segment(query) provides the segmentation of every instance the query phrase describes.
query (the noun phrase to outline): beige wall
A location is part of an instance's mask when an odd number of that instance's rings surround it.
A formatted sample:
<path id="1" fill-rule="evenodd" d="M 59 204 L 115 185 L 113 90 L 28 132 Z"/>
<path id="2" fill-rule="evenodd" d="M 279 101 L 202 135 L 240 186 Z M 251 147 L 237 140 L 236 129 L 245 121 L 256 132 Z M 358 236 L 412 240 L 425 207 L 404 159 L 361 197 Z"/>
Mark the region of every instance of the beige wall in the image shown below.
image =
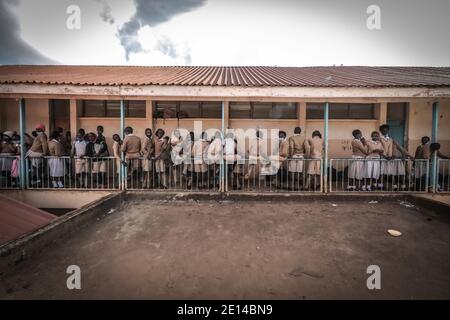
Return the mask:
<path id="1" fill-rule="evenodd" d="M 26 131 L 29 132 L 33 131 L 38 123 L 43 123 L 46 127 L 48 132 L 49 124 L 49 106 L 48 99 L 26 99 Z M 0 123 L 1 127 L 1 131 L 10 130 L 19 132 L 19 113 L 18 100 L 14 99 L 0 99 L 0 113 L 1 119 Z"/>
<path id="2" fill-rule="evenodd" d="M 371 132 L 377 130 L 379 125 L 379 120 L 329 120 L 329 154 L 330 158 L 335 157 L 349 157 L 352 155 L 351 142 L 353 138 L 352 133 L 353 130 L 357 129 L 361 130 L 364 137 L 370 137 Z M 324 130 L 323 124 L 324 124 L 323 120 L 306 120 L 306 136 L 310 137 L 313 131 L 318 130 L 323 134 Z"/>
<path id="3" fill-rule="evenodd" d="M 410 152 L 414 152 L 420 142 L 422 136 L 429 136 L 431 139 L 432 129 L 432 107 L 433 101 L 423 102 L 411 101 L 409 105 L 408 132 L 408 148 Z M 445 154 L 450 154 L 450 101 L 439 102 L 439 113 L 438 140 L 442 147 L 441 151 Z"/>
<path id="4" fill-rule="evenodd" d="M 362 130 L 364 136 L 369 136 L 372 131 L 376 130 L 385 117 L 385 109 L 377 114 L 378 120 L 330 120 L 329 135 L 329 151 L 330 157 L 345 157 L 351 155 L 350 143 L 352 138 L 351 134 L 352 130 L 357 128 Z M 420 142 L 420 138 L 425 135 L 431 136 L 432 100 L 405 99 L 409 104 L 407 127 L 408 149 L 412 154 Z M 306 123 L 305 127 L 302 127 L 304 134 L 309 137 L 314 129 L 323 132 L 323 120 L 317 120 L 262 120 L 230 119 L 225 125 L 231 128 L 271 128 L 283 130 L 292 135 L 293 129 L 301 123 Z M 43 123 L 49 128 L 49 112 L 48 99 L 26 99 L 26 110 L 27 132 L 31 132 L 37 123 Z M 163 128 L 168 136 L 177 126 L 177 119 L 159 119 L 152 121 L 151 112 L 147 112 L 147 118 L 127 118 L 125 126 L 133 126 L 137 135 L 143 137 L 145 128 L 150 127 L 154 129 Z M 71 128 L 73 135 L 80 126 L 87 131 L 95 132 L 97 125 L 103 125 L 108 144 L 111 145 L 111 136 L 120 131 L 120 122 L 118 118 L 80 118 L 75 122 L 78 126 L 75 130 Z M 0 130 L 19 130 L 19 118 L 18 101 L 14 99 L 0 99 Z M 440 101 L 439 114 L 439 131 L 438 140 L 441 144 L 443 153 L 450 154 L 450 100 Z M 212 128 L 221 129 L 221 119 L 203 119 L 203 131 Z M 188 130 L 193 130 L 195 119 L 180 119 L 179 126 Z"/>

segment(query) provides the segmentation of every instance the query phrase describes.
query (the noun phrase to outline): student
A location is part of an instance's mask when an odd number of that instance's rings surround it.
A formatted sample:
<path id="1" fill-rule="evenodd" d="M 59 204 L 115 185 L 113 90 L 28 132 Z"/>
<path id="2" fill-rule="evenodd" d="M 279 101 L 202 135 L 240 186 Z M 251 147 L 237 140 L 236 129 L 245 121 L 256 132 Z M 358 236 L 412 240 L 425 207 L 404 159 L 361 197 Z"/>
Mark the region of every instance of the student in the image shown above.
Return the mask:
<path id="1" fill-rule="evenodd" d="M 31 184 L 37 184 L 41 183 L 41 171 L 43 164 L 42 157 L 46 156 L 49 152 L 48 147 L 48 139 L 45 133 L 45 129 L 46 129 L 44 124 L 37 124 L 36 127 L 36 136 L 30 148 L 27 153 L 26 157 L 31 159 L 32 175 L 36 180 L 32 180 Z"/>
<path id="2" fill-rule="evenodd" d="M 168 142 L 164 139 L 165 131 L 160 128 L 156 131 L 154 140 L 155 152 L 155 168 L 157 179 L 157 183 L 158 187 L 167 188 L 166 178 L 165 171 L 166 161 L 164 158 L 164 152 L 168 146 L 164 145 Z"/>
<path id="3" fill-rule="evenodd" d="M 96 177 L 97 188 L 104 188 L 107 182 L 106 177 L 107 169 L 106 164 L 108 160 L 106 159 L 109 155 L 109 153 L 105 139 L 104 135 L 98 136 L 91 132 L 90 137 L 90 141 L 86 147 L 86 155 L 91 158 L 92 166 L 92 175 Z"/>
<path id="4" fill-rule="evenodd" d="M 186 137 L 186 138 L 183 142 L 183 174 L 186 178 L 187 182 L 187 188 L 191 188 L 192 184 L 193 174 L 193 149 L 194 133 L 191 131 Z"/>
<path id="5" fill-rule="evenodd" d="M 208 166 L 208 171 L 210 174 L 209 185 L 218 185 L 219 181 L 219 172 L 220 164 L 222 156 L 222 136 L 220 131 L 216 131 L 212 139 L 205 152 L 206 154 L 206 162 Z"/>
<path id="6" fill-rule="evenodd" d="M 244 179 L 248 179 L 251 177 L 255 180 L 257 174 L 266 176 L 266 183 L 270 182 L 270 172 L 271 174 L 270 160 L 268 156 L 267 140 L 264 137 L 263 131 L 257 130 L 255 135 L 256 139 L 251 139 L 250 141 L 249 150 L 248 155 L 249 153 L 248 161 L 249 159 L 248 169 L 247 173 L 244 175 Z M 238 169 L 243 169 L 244 166 L 238 166 Z M 238 153 L 244 153 L 239 150 Z M 258 167 L 258 172 L 256 171 Z"/>
<path id="7" fill-rule="evenodd" d="M 84 139 L 84 135 L 79 132 L 76 137 L 76 139 L 72 146 L 71 155 L 74 159 L 75 167 L 75 187 L 79 186 L 79 187 L 83 188 L 87 187 L 87 160 L 85 159 L 87 142 Z"/>
<path id="8" fill-rule="evenodd" d="M 121 150 L 122 140 L 121 140 L 119 135 L 118 134 L 114 134 L 112 137 L 113 141 L 113 145 L 112 147 L 115 164 L 115 172 L 118 174 L 116 175 L 120 175 L 121 159 Z M 116 180 L 119 181 L 119 179 Z"/>
<path id="9" fill-rule="evenodd" d="M 301 134 L 301 128 L 297 126 L 294 130 L 294 135 L 289 138 L 289 156 L 290 158 L 288 166 L 288 170 L 290 174 L 292 183 L 292 189 L 300 189 L 303 187 L 304 157 L 305 153 L 309 153 L 308 146 L 305 138 Z"/>
<path id="10" fill-rule="evenodd" d="M 323 142 L 321 132 L 316 130 L 312 134 L 312 138 L 307 140 L 309 152 L 308 156 L 311 160 L 309 161 L 308 168 L 308 178 L 307 185 L 308 189 L 312 186 L 312 190 L 315 191 L 320 188 L 321 181 L 320 176 L 321 178 L 321 160 L 323 156 L 324 143 Z"/>
<path id="11" fill-rule="evenodd" d="M 441 146 L 440 143 L 431 143 L 430 146 L 430 158 L 433 162 L 435 159 L 434 155 L 436 154 L 436 158 L 446 159 L 450 159 L 450 157 L 443 154 L 440 151 Z M 445 182 L 444 181 L 444 179 L 439 177 L 439 169 L 438 167 L 438 172 L 436 177 L 437 181 L 436 185 L 437 189 L 437 191 L 442 191 L 442 187 L 439 183 L 439 181 Z"/>
<path id="12" fill-rule="evenodd" d="M 126 127 L 124 130 L 125 137 L 123 143 L 121 147 L 121 151 L 125 154 L 125 158 L 129 172 L 128 173 L 128 177 L 132 179 L 133 175 L 138 172 L 140 166 L 140 162 L 141 146 L 142 146 L 140 138 L 133 134 L 133 127 Z"/>
<path id="13" fill-rule="evenodd" d="M 105 140 L 104 137 L 103 132 L 104 134 L 104 127 L 102 125 L 98 125 L 96 129 L 97 133 L 97 139 L 100 139 L 100 141 Z"/>
<path id="14" fill-rule="evenodd" d="M 428 174 L 428 167 L 429 163 L 428 162 L 430 158 L 431 153 L 430 146 L 430 138 L 427 136 L 423 136 L 421 139 L 421 144 L 417 148 L 415 154 L 415 158 L 416 160 L 414 164 L 415 187 L 415 191 L 424 191 L 426 184 L 426 178 Z"/>
<path id="15" fill-rule="evenodd" d="M 389 126 L 386 124 L 384 124 L 379 127 L 381 135 L 381 142 L 383 146 L 384 151 L 383 155 L 386 159 L 386 161 L 382 161 L 381 166 L 381 173 L 384 177 L 387 184 L 390 182 L 393 190 L 397 190 L 400 187 L 397 185 L 401 183 L 400 188 L 402 190 L 406 189 L 406 173 L 404 161 L 400 159 L 412 158 L 411 155 L 394 140 L 389 136 Z M 383 185 L 380 186 L 383 188 Z"/>
<path id="16" fill-rule="evenodd" d="M 223 151 L 226 168 L 228 182 L 229 182 L 232 188 L 240 190 L 241 188 L 241 184 L 238 175 L 240 171 L 238 169 L 240 165 L 236 163 L 239 158 L 237 154 L 237 148 L 233 133 L 228 131 L 225 136 L 224 143 L 224 147 Z"/>
<path id="17" fill-rule="evenodd" d="M 145 188 L 151 188 L 153 185 L 153 179 L 152 175 L 153 169 L 153 165 L 154 149 L 155 149 L 152 131 L 150 128 L 145 128 L 145 138 L 143 139 L 143 143 L 141 152 L 143 158 L 142 163 L 144 178 L 143 176 L 142 187 Z"/>
<path id="18" fill-rule="evenodd" d="M 196 182 L 198 188 L 202 188 L 206 187 L 207 182 L 206 181 L 206 174 L 208 170 L 208 166 L 205 162 L 205 152 L 208 145 L 206 132 L 202 132 L 200 139 L 194 142 L 193 146 L 194 166 L 194 170 Z"/>
<path id="19" fill-rule="evenodd" d="M 286 185 L 287 179 L 287 171 L 286 160 L 288 159 L 289 149 L 289 140 L 287 139 L 287 135 L 285 131 L 280 130 L 278 133 L 278 139 L 279 147 L 278 152 L 279 150 L 279 155 L 278 159 L 279 161 L 278 165 L 277 178 L 276 186 L 280 188 L 284 188 L 288 186 Z"/>
<path id="20" fill-rule="evenodd" d="M 364 161 L 360 161 L 356 159 L 364 159 L 367 154 L 367 146 L 360 130 L 356 129 L 357 130 L 353 130 L 352 134 L 354 138 L 352 141 L 352 159 L 349 164 L 348 169 L 349 184 L 346 189 L 350 191 L 355 190 L 361 190 L 362 186 L 362 181 L 364 177 L 364 170 L 365 166 Z"/>
<path id="21" fill-rule="evenodd" d="M 365 184 L 362 188 L 363 190 L 372 191 L 372 186 L 376 188 L 377 187 L 377 183 L 380 177 L 381 171 L 381 166 L 380 162 L 381 156 L 384 151 L 383 147 L 380 141 L 380 136 L 379 132 L 375 131 L 371 135 L 371 139 L 366 142 L 367 150 L 367 154 L 366 159 L 368 159 L 365 164 L 364 176 L 365 178 Z"/>
<path id="22" fill-rule="evenodd" d="M 50 158 L 48 159 L 48 163 L 50 176 L 52 183 L 53 188 L 64 188 L 63 182 L 65 163 L 63 158 L 59 158 L 64 154 L 64 148 L 60 141 L 59 142 L 60 135 L 58 131 L 55 131 L 50 134 L 50 141 L 48 142 L 48 146 Z"/>
<path id="23" fill-rule="evenodd" d="M 14 159 L 14 157 L 17 153 L 17 149 L 15 145 L 12 140 L 13 132 L 11 131 L 7 131 L 2 134 L 2 141 L 0 141 L 0 168 L 2 176 L 6 177 L 6 185 L 9 186 L 11 179 L 11 174 L 12 166 Z"/>
<path id="24" fill-rule="evenodd" d="M 175 129 L 172 134 L 170 141 L 171 147 L 171 151 L 172 169 L 174 185 L 175 187 L 179 180 L 181 182 L 182 171 L 183 167 L 183 148 L 184 140 L 180 133 L 179 129 Z"/>

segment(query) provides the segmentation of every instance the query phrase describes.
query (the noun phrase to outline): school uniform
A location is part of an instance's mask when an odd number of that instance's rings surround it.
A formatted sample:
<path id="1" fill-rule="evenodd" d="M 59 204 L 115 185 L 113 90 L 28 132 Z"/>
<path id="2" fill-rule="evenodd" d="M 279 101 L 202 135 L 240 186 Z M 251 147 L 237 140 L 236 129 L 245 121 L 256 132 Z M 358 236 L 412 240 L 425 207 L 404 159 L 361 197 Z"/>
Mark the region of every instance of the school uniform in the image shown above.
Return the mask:
<path id="1" fill-rule="evenodd" d="M 211 165 L 214 164 L 220 164 L 220 162 L 222 154 L 222 140 L 219 138 L 214 138 L 210 144 L 209 145 L 206 151 L 206 159 L 207 163 Z"/>
<path id="2" fill-rule="evenodd" d="M 103 140 L 102 142 L 89 143 L 86 148 L 86 155 L 91 158 L 92 164 L 92 173 L 106 173 L 107 171 L 105 158 L 109 156 L 109 154 L 108 149 L 106 144 Z"/>
<path id="3" fill-rule="evenodd" d="M 316 136 L 308 140 L 309 148 L 310 152 L 309 153 L 311 159 L 313 159 L 309 161 L 308 168 L 308 174 L 313 175 L 321 175 L 321 163 L 320 159 L 322 159 L 324 146 L 322 138 Z"/>
<path id="4" fill-rule="evenodd" d="M 88 172 L 87 165 L 87 160 L 81 157 L 87 156 L 86 155 L 86 150 L 87 142 L 83 140 L 78 142 L 78 140 L 73 143 L 71 154 L 75 157 L 75 173 L 78 174 Z"/>
<path id="5" fill-rule="evenodd" d="M 183 145 L 184 145 L 183 141 L 181 137 L 174 137 L 170 139 L 171 149 L 171 157 L 173 164 L 173 166 L 177 166 L 182 164 L 184 159 L 183 154 Z"/>
<path id="6" fill-rule="evenodd" d="M 120 174 L 121 158 L 121 147 L 119 142 L 115 141 L 113 143 L 112 149 L 116 167 L 116 170 L 117 174 Z"/>
<path id="7" fill-rule="evenodd" d="M 14 158 L 13 156 L 16 155 L 17 148 L 16 147 L 13 142 L 2 142 L 0 148 L 1 149 L 0 154 L 0 171 L 11 171 Z"/>
<path id="8" fill-rule="evenodd" d="M 155 150 L 155 157 L 156 159 L 155 164 L 155 168 L 157 173 L 161 173 L 165 172 L 165 167 L 167 159 L 164 156 L 169 144 L 164 138 L 158 139 L 160 138 L 155 138 L 154 142 Z"/>
<path id="9" fill-rule="evenodd" d="M 121 151 L 125 154 L 125 158 L 130 166 L 130 172 L 139 168 L 140 166 L 140 161 L 139 161 L 141 153 L 141 139 L 135 135 L 133 134 L 129 134 L 124 138 L 123 143 L 121 147 Z"/>
<path id="10" fill-rule="evenodd" d="M 364 177 L 364 171 L 365 165 L 364 161 L 359 161 L 356 159 L 364 159 L 367 154 L 367 146 L 364 146 L 360 139 L 352 139 L 352 159 L 356 160 L 351 160 L 349 165 L 348 172 L 348 177 L 351 179 L 362 180 Z"/>
<path id="11" fill-rule="evenodd" d="M 153 159 L 155 149 L 154 142 L 153 138 L 150 138 L 146 136 L 143 141 L 142 150 L 142 155 L 143 159 L 142 161 L 143 171 L 146 172 L 150 172 L 152 171 L 153 163 Z"/>
<path id="12" fill-rule="evenodd" d="M 38 132 L 37 135 L 33 141 L 33 143 L 28 151 L 26 156 L 30 158 L 31 158 L 31 162 L 32 166 L 37 167 L 42 165 L 42 158 L 40 157 L 47 155 L 49 151 L 48 148 L 48 140 L 47 135 L 43 132 Z"/>
<path id="13" fill-rule="evenodd" d="M 207 140 L 202 139 L 201 140 L 195 141 L 193 145 L 194 167 L 194 172 L 199 173 L 204 173 L 208 171 L 208 167 L 204 160 L 205 160 L 206 156 L 205 154 L 208 144 Z"/>
<path id="14" fill-rule="evenodd" d="M 417 147 L 415 154 L 415 159 L 418 160 L 429 160 L 431 155 L 430 147 L 430 143 L 428 143 L 424 145 L 422 144 Z M 427 161 L 416 161 L 415 164 L 414 172 L 415 178 L 420 178 L 427 175 L 428 171 L 428 165 Z"/>
<path id="15" fill-rule="evenodd" d="M 381 174 L 380 153 L 377 152 L 378 150 L 383 151 L 383 147 L 380 141 L 367 140 L 367 154 L 366 159 L 368 159 L 365 164 L 364 174 L 364 178 L 369 178 L 373 179 L 378 180 Z"/>
<path id="16" fill-rule="evenodd" d="M 289 155 L 292 160 L 289 160 L 288 169 L 289 172 L 299 173 L 303 173 L 304 169 L 304 161 L 303 161 L 305 153 L 307 153 L 306 138 L 299 134 L 295 134 L 289 138 Z"/>
<path id="17" fill-rule="evenodd" d="M 48 158 L 49 173 L 51 177 L 63 177 L 64 175 L 64 159 L 60 158 L 64 153 L 64 147 L 58 140 L 54 139 L 52 139 L 52 140 L 48 142 L 48 146 L 50 158 Z"/>

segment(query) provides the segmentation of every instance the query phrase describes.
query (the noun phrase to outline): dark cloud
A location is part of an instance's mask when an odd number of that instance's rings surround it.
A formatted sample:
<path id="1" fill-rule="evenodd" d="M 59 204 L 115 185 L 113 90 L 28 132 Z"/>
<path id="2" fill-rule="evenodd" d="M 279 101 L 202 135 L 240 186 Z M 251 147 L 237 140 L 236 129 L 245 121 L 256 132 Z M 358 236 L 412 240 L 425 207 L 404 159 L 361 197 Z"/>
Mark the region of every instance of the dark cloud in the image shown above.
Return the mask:
<path id="1" fill-rule="evenodd" d="M 115 20 L 113 16 L 112 15 L 111 8 L 107 1 L 105 0 L 96 0 L 101 4 L 102 8 L 102 11 L 100 12 L 100 16 L 104 22 L 106 22 L 110 24 L 114 24 Z"/>
<path id="2" fill-rule="evenodd" d="M 0 0 L 0 64 L 55 64 L 56 62 L 46 57 L 24 41 L 20 35 L 20 26 L 16 16 L 11 10 L 11 6 L 19 4 L 17 0 Z"/>
<path id="3" fill-rule="evenodd" d="M 205 4 L 207 0 L 135 0 L 136 12 L 131 19 L 122 26 L 118 33 L 118 36 L 125 50 L 127 61 L 129 58 L 130 53 L 135 53 L 143 51 L 142 45 L 140 43 L 137 36 L 140 29 L 145 26 L 153 27 L 161 23 L 167 22 L 175 15 L 193 10 Z M 176 49 L 170 39 L 162 39 L 157 46 L 160 51 L 174 58 L 178 56 Z"/>

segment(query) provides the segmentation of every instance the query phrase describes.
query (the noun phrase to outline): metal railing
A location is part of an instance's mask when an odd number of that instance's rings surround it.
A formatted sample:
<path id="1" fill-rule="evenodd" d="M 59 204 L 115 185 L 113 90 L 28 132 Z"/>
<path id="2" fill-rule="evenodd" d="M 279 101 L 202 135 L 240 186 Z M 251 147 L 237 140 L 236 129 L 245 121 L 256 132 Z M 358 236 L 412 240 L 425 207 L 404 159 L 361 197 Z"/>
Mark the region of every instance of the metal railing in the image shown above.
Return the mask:
<path id="1" fill-rule="evenodd" d="M 13 155 L 6 155 L 0 154 L 0 189 L 20 189 L 20 157 Z"/>
<path id="2" fill-rule="evenodd" d="M 154 158 L 147 159 L 142 157 L 140 158 L 125 160 L 126 189 L 137 190 L 150 189 L 154 191 L 168 190 L 183 191 L 197 191 L 220 192 L 220 163 L 207 163 L 202 160 L 191 159 L 188 161 L 181 160 L 174 163 L 171 159 L 165 160 Z"/>
<path id="3" fill-rule="evenodd" d="M 329 192 L 346 192 L 350 191 L 371 192 L 427 192 L 429 189 L 429 160 L 423 159 L 410 160 L 408 159 L 395 159 L 389 160 L 377 158 L 350 158 L 346 159 L 330 159 L 329 172 Z"/>
<path id="4" fill-rule="evenodd" d="M 294 159 L 292 158 L 279 160 L 279 156 L 267 159 L 240 159 L 233 161 L 225 161 L 225 190 L 231 192 L 235 191 L 256 192 L 322 192 L 323 188 L 322 159 L 306 159 L 302 158 Z"/>
<path id="5" fill-rule="evenodd" d="M 436 188 L 436 192 L 441 193 L 450 193 L 450 159 L 438 159 L 437 164 L 436 171 L 436 177 L 437 181 Z"/>
<path id="6" fill-rule="evenodd" d="M 81 158 L 75 157 L 63 156 L 57 157 L 48 156 L 44 157 L 27 157 L 25 162 L 26 178 L 26 189 L 75 189 L 98 190 L 112 190 L 120 188 L 119 179 L 119 169 L 120 162 L 115 157 L 85 157 Z"/>
<path id="7" fill-rule="evenodd" d="M 429 160 L 423 159 L 410 160 L 398 159 L 393 160 L 362 158 L 330 159 L 329 164 L 327 181 L 324 180 L 322 159 L 281 159 L 277 158 L 261 159 L 225 159 L 222 173 L 219 161 L 211 163 L 202 159 L 183 159 L 175 163 L 170 160 L 137 158 L 123 161 L 115 157 L 92 158 L 63 157 L 43 157 L 35 158 L 27 157 L 25 161 L 25 188 L 30 189 L 116 190 L 120 189 L 161 191 L 166 190 L 185 191 L 232 192 L 242 191 L 247 192 L 323 192 L 326 183 L 328 192 L 347 192 L 351 191 L 395 193 L 400 192 L 423 192 L 434 191 L 444 193 L 450 193 L 450 159 L 438 159 L 435 168 L 436 187 L 433 188 L 431 174 L 433 169 Z M 20 156 L 0 155 L 0 189 L 20 189 Z M 120 178 L 120 167 L 124 172 L 123 184 Z"/>

